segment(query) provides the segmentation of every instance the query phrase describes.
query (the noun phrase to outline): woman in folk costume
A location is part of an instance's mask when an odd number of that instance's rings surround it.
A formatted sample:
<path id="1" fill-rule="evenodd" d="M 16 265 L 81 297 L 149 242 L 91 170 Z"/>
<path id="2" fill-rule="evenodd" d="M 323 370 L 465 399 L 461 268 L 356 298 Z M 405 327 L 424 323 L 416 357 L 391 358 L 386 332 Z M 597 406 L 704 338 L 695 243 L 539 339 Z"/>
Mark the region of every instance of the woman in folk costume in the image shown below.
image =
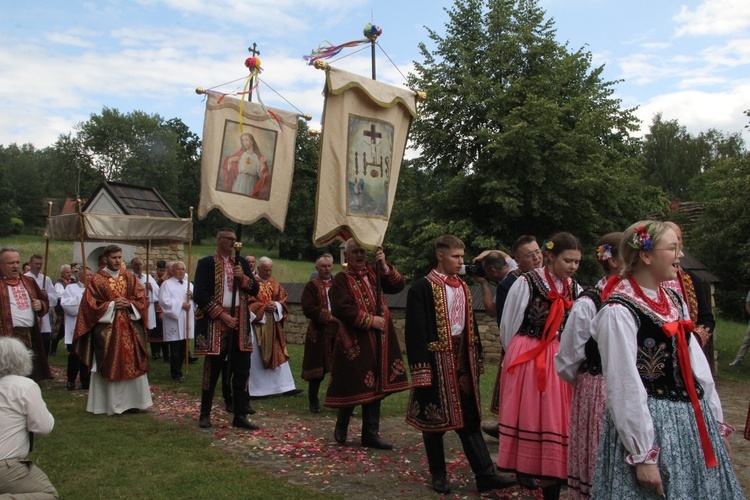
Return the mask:
<path id="1" fill-rule="evenodd" d="M 509 290 L 500 326 L 500 339 L 506 352 L 502 369 L 500 395 L 498 469 L 540 479 L 544 498 L 558 498 L 561 484 L 567 480 L 567 454 L 569 411 L 572 387 L 557 376 L 553 360 L 559 349 L 559 337 L 572 304 L 581 289 L 571 278 L 579 267 L 582 247 L 577 237 L 565 232 L 555 234 L 545 247 L 548 253 L 547 266 L 522 274 Z"/>
<path id="2" fill-rule="evenodd" d="M 570 411 L 568 458 L 568 499 L 582 499 L 590 496 L 597 451 L 606 405 L 606 389 L 601 368 L 601 360 L 596 342 L 591 337 L 591 324 L 611 288 L 606 288 L 607 283 L 615 283 L 622 265 L 619 256 L 619 247 L 623 232 L 613 232 L 602 237 L 597 248 L 597 257 L 606 274 L 594 287 L 584 290 L 573 305 L 561 336 L 559 353 L 555 356 L 555 366 L 560 377 L 574 387 Z"/>
<path id="3" fill-rule="evenodd" d="M 596 498 L 638 499 L 647 498 L 744 498 L 729 457 L 729 446 L 724 438 L 734 429 L 724 423 L 721 406 L 706 358 L 692 333 L 693 325 L 686 306 L 677 293 L 664 287 L 663 281 L 675 279 L 682 251 L 676 233 L 662 222 L 641 221 L 626 229 L 619 248 L 623 263 L 622 279 L 616 284 L 593 323 L 593 337 L 598 343 L 607 389 L 607 411 L 597 459 L 592 496 Z"/>

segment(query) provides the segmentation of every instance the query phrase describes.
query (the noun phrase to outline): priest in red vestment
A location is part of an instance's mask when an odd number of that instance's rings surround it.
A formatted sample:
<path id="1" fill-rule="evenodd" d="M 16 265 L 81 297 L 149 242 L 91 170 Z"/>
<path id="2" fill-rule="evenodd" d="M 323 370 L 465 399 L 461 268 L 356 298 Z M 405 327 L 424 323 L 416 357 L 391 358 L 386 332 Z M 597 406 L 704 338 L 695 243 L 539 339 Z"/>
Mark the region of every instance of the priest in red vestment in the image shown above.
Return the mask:
<path id="1" fill-rule="evenodd" d="M 280 284 L 272 278 L 273 262 L 270 258 L 264 256 L 258 260 L 257 275 L 259 290 L 256 296 L 250 297 L 248 302 L 252 320 L 253 332 L 253 349 L 249 383 L 249 397 L 262 397 L 278 395 L 295 395 L 303 391 L 296 389 L 290 366 L 288 362 L 289 358 L 283 326 L 288 314 L 287 293 Z"/>
<path id="2" fill-rule="evenodd" d="M 136 413 L 151 406 L 152 402 L 147 376 L 149 360 L 146 344 L 147 312 L 148 303 L 144 289 L 134 274 L 126 271 L 122 265 L 122 249 L 116 245 L 110 245 L 105 248 L 106 267 L 94 274 L 88 284 L 80 306 L 73 341 L 73 348 L 84 362 L 92 368 L 87 411 L 97 414 L 105 413 L 109 415 L 127 413 Z"/>

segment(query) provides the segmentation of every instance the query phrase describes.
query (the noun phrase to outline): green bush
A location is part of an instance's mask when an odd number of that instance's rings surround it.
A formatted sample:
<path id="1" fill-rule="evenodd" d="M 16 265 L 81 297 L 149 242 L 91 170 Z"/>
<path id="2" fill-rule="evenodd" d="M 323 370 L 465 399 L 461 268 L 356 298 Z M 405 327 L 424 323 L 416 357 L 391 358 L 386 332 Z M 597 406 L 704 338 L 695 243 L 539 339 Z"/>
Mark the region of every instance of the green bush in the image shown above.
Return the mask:
<path id="1" fill-rule="evenodd" d="M 11 221 L 11 233 L 14 234 L 20 234 L 23 230 L 25 225 L 22 219 L 16 217 L 12 217 L 10 223 Z"/>

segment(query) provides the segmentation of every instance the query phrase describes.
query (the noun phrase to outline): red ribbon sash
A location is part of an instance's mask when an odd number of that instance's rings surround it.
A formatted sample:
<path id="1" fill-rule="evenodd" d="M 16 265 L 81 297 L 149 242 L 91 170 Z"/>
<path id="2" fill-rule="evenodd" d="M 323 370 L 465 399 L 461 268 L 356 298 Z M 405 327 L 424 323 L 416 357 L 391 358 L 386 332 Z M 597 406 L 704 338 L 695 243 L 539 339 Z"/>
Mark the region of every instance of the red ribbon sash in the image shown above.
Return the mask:
<path id="1" fill-rule="evenodd" d="M 546 372 L 547 360 L 546 349 L 549 344 L 555 337 L 562 323 L 565 312 L 572 307 L 573 301 L 566 299 L 553 288 L 554 284 L 550 283 L 551 289 L 547 298 L 552 302 L 547 317 L 542 334 L 542 338 L 538 346 L 526 352 L 519 356 L 512 362 L 508 368 L 508 372 L 512 373 L 516 366 L 533 359 L 535 360 L 537 376 L 537 388 L 539 392 L 545 391 L 547 382 Z"/>
<path id="2" fill-rule="evenodd" d="M 692 371 L 690 360 L 688 341 L 688 336 L 694 329 L 692 320 L 682 320 L 663 324 L 662 328 L 663 332 L 669 337 L 677 336 L 677 346 L 681 375 L 692 404 L 707 467 L 710 468 L 718 465 L 709 437 L 703 414 L 699 404 Z"/>

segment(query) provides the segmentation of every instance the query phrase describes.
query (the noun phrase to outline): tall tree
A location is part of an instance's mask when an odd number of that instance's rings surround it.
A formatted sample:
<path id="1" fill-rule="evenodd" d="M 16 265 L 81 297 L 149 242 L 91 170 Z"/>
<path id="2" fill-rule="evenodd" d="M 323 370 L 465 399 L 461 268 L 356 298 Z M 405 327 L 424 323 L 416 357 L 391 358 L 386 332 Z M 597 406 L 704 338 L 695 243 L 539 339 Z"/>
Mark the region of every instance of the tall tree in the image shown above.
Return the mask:
<path id="1" fill-rule="evenodd" d="M 444 36 L 428 29 L 435 50 L 419 45 L 424 61 L 415 63 L 416 73 L 409 76 L 411 86 L 428 92 L 412 131 L 412 139 L 423 154 L 411 166 L 434 176 L 429 191 L 420 192 L 426 218 L 440 231 L 452 232 L 463 238 L 471 250 L 508 245 L 520 234 L 531 233 L 543 238 L 558 230 L 569 230 L 592 244 L 602 233 L 621 228 L 664 203 L 657 189 L 644 185 L 637 143 L 629 136 L 638 123 L 630 110 L 620 108 L 620 101 L 612 97 L 615 82 L 601 80 L 603 67 L 591 68 L 591 53 L 570 50 L 556 41 L 553 25 L 535 0 L 457 0 L 449 10 Z"/>
<path id="2" fill-rule="evenodd" d="M 696 194 L 696 200 L 700 202 L 704 208 L 704 213 L 692 229 L 691 238 L 691 247 L 700 256 L 702 261 L 722 280 L 721 291 L 717 290 L 717 302 L 724 312 L 739 319 L 743 310 L 742 302 L 750 285 L 750 154 L 746 153 L 740 157 L 720 160 L 713 168 L 695 179 L 690 187 Z M 726 300 L 733 296 L 733 300 Z"/>
<path id="3" fill-rule="evenodd" d="M 13 144 L 7 148 L 0 145 L 0 236 L 6 236 L 12 233 L 12 228 L 11 219 L 18 216 L 20 212 L 19 208 L 15 203 L 13 199 L 13 195 L 16 188 L 9 180 L 8 171 L 14 169 L 14 163 L 12 159 L 13 153 L 8 150 L 17 149 L 17 145 Z"/>
<path id="4" fill-rule="evenodd" d="M 12 189 L 9 197 L 3 199 L 11 203 L 7 208 L 12 211 L 14 216 L 21 218 L 26 226 L 39 227 L 43 226 L 48 212 L 44 199 L 46 194 L 43 189 L 45 182 L 47 165 L 45 161 L 46 154 L 44 150 L 37 150 L 32 144 L 25 144 L 19 147 L 15 143 L 0 150 L 0 167 L 4 172 L 4 180 Z M 17 207 L 15 211 L 12 207 Z"/>
<path id="5" fill-rule="evenodd" d="M 661 187 L 670 199 L 693 199 L 689 189 L 692 179 L 713 167 L 719 160 L 739 157 L 743 154 L 744 142 L 740 133 L 725 134 L 715 129 L 711 129 L 696 136 L 691 135 L 677 120 L 664 120 L 660 112 L 654 118 L 648 133 L 643 140 L 643 154 L 646 170 L 646 180 Z"/>

